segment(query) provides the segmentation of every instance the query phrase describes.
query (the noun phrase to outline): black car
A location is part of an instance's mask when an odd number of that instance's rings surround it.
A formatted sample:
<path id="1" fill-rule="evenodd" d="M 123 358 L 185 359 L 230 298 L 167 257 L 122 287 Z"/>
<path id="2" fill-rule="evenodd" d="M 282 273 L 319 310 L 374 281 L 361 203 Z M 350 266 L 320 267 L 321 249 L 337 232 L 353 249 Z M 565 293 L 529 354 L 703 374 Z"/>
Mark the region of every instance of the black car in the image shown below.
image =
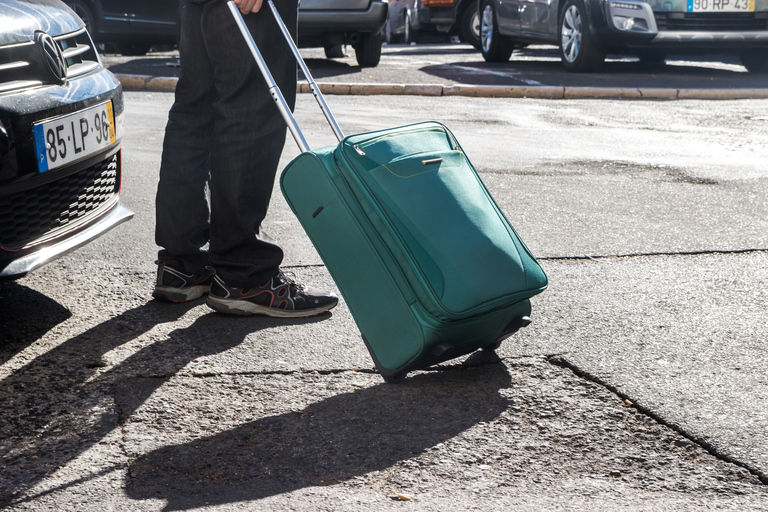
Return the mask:
<path id="1" fill-rule="evenodd" d="M 120 147 L 123 129 L 123 99 L 120 84 L 110 72 L 104 69 L 90 36 L 79 18 L 59 0 L 0 0 L 0 168 L 0 281 L 16 279 L 54 258 L 70 252 L 132 217 L 133 213 L 119 202 L 122 172 Z"/>
<path id="2" fill-rule="evenodd" d="M 105 45 L 108 50 L 127 55 L 144 55 L 152 46 L 176 44 L 178 39 L 178 16 L 179 0 L 64 0 L 83 20 L 96 43 Z M 303 47 L 324 47 L 329 58 L 344 56 L 342 46 L 349 45 L 354 48 L 358 64 L 362 67 L 372 67 L 377 65 L 381 57 L 382 31 L 386 18 L 388 3 L 384 0 L 301 0 L 299 11 L 299 31 L 298 46 Z"/>
<path id="3" fill-rule="evenodd" d="M 607 53 L 632 54 L 649 63 L 662 63 L 667 55 L 714 54 L 738 55 L 746 68 L 751 72 L 768 73 L 768 0 L 483 0 L 480 6 L 482 54 L 486 61 L 496 62 L 508 60 L 514 49 L 533 43 L 545 43 L 559 46 L 562 63 L 567 70 L 576 72 L 597 70 L 603 62 Z"/>
<path id="4" fill-rule="evenodd" d="M 391 2 L 390 8 L 397 12 L 391 16 L 390 21 L 395 35 L 402 34 L 403 41 L 407 43 L 417 39 L 420 34 L 439 33 L 458 37 L 480 50 L 480 41 L 478 9 L 478 0 L 394 0 L 394 10 Z"/>
<path id="5" fill-rule="evenodd" d="M 179 0 L 64 0 L 64 2 L 78 14 L 85 24 L 94 41 L 98 44 L 108 45 L 108 49 L 124 55 L 145 55 L 153 45 L 173 45 L 177 43 L 177 29 Z"/>

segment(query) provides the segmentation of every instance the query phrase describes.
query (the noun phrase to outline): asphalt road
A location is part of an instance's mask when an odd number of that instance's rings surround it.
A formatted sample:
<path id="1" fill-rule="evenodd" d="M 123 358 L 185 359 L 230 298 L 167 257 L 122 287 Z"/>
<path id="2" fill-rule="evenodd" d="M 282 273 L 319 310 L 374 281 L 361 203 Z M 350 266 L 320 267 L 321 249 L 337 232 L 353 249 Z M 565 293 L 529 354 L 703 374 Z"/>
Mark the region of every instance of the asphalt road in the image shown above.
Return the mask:
<path id="1" fill-rule="evenodd" d="M 137 213 L 135 219 L 88 246 L 15 283 L 0 286 L 0 310 L 5 340 L 0 346 L 0 505 L 12 510 L 403 510 L 768 510 L 768 426 L 765 305 L 768 280 L 767 100 L 646 102 L 624 101 L 335 96 L 329 101 L 345 132 L 354 133 L 429 118 L 450 126 L 502 208 L 550 276 L 551 288 L 533 300 L 534 323 L 501 346 L 497 358 L 468 358 L 415 374 L 402 385 L 387 385 L 378 377 L 345 305 L 322 317 L 288 322 L 263 318 L 230 318 L 211 312 L 202 302 L 171 306 L 150 300 L 154 276 L 153 204 L 164 124 L 173 97 L 165 93 L 127 92 L 123 201 Z M 330 277 L 279 194 L 275 194 L 266 230 L 287 248 L 286 265 L 304 281 L 333 287 Z M 300 95 L 297 113 L 312 146 L 334 142 L 310 95 Z M 289 139 L 282 164 L 298 153 Z"/>

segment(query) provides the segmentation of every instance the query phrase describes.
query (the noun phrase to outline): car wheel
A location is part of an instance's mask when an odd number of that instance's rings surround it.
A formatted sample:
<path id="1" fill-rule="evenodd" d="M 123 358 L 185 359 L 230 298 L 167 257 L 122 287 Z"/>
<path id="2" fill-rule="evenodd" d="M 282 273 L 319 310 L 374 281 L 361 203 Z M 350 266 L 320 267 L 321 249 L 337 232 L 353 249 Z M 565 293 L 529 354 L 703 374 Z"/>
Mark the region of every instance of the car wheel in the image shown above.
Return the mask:
<path id="1" fill-rule="evenodd" d="M 83 0 L 66 0 L 65 4 L 77 14 L 81 18 L 92 37 L 95 37 L 95 19 L 89 6 Z"/>
<path id="2" fill-rule="evenodd" d="M 499 33 L 495 12 L 494 2 L 491 0 L 484 0 L 480 23 L 480 33 L 481 49 L 483 57 L 487 62 L 504 62 L 508 61 L 513 51 L 513 42 L 509 39 Z"/>
<path id="3" fill-rule="evenodd" d="M 342 45 L 333 45 L 324 47 L 325 54 L 326 58 L 330 59 L 334 59 L 341 58 L 345 57 L 345 53 Z"/>
<path id="4" fill-rule="evenodd" d="M 360 67 L 375 67 L 379 63 L 381 55 L 382 36 L 381 32 L 376 33 L 363 33 L 361 39 L 354 47 L 357 60 Z"/>
<path id="5" fill-rule="evenodd" d="M 473 1 L 463 12 L 461 26 L 462 35 L 465 41 L 477 49 L 481 49 L 480 34 L 480 19 L 477 12 L 477 2 Z"/>
<path id="6" fill-rule="evenodd" d="M 587 72 L 599 69 L 605 58 L 605 54 L 596 45 L 590 32 L 586 16 L 586 10 L 582 0 L 566 0 L 560 16 L 560 56 L 566 70 L 573 72 Z"/>
<path id="7" fill-rule="evenodd" d="M 751 50 L 740 53 L 740 59 L 742 63 L 750 73 L 768 73 L 768 54 L 763 50 Z"/>
<path id="8" fill-rule="evenodd" d="M 409 12 L 406 12 L 404 16 L 404 27 L 403 40 L 404 44 L 411 45 L 409 44 L 417 42 L 416 39 L 415 34 L 412 29 L 411 16 Z"/>

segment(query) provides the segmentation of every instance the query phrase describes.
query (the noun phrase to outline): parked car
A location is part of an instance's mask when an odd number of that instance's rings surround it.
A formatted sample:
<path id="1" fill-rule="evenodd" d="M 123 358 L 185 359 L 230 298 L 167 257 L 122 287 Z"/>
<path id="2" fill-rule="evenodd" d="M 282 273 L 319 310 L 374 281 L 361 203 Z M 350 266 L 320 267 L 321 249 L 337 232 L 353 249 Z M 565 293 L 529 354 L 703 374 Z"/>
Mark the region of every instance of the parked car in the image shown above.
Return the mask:
<path id="1" fill-rule="evenodd" d="M 343 56 L 343 45 L 351 45 L 354 49 L 358 64 L 362 67 L 375 67 L 380 62 L 382 41 L 382 30 L 386 21 L 388 6 L 386 0 L 302 0 L 299 7 L 298 28 L 298 44 L 299 48 L 324 47 L 327 58 L 335 58 Z"/>
<path id="2" fill-rule="evenodd" d="M 178 8 L 180 0 L 63 0 L 81 18 L 96 43 L 108 45 L 108 48 L 124 55 L 145 55 L 153 45 L 174 45 L 177 41 Z"/>
<path id="3" fill-rule="evenodd" d="M 487 62 L 508 61 L 514 49 L 533 43 L 545 43 L 559 46 L 562 63 L 568 71 L 579 72 L 593 71 L 601 66 L 607 53 L 632 54 L 649 63 L 662 63 L 668 54 L 724 54 L 739 55 L 743 64 L 749 71 L 759 73 L 768 72 L 768 0 L 484 0 L 480 6 L 482 53 Z"/>
<path id="4" fill-rule="evenodd" d="M 462 40 L 471 44 L 476 48 L 480 50 L 480 24 L 478 15 L 477 0 L 390 0 L 388 24 L 385 28 L 385 41 L 394 43 L 401 41 L 405 43 L 415 42 L 423 35 L 438 33 L 457 36 Z"/>
<path id="5" fill-rule="evenodd" d="M 94 45 L 81 20 L 59 0 L 0 0 L 0 280 L 16 279 L 45 263 L 79 247 L 132 217 L 133 213 L 119 202 L 122 175 L 121 152 L 124 111 L 122 90 L 116 78 L 102 66 Z"/>
<path id="6" fill-rule="evenodd" d="M 402 43 L 409 44 L 418 40 L 418 31 L 414 27 L 416 12 L 415 7 L 418 0 L 390 0 L 386 22 L 383 31 L 383 41 L 390 44 Z"/>
<path id="7" fill-rule="evenodd" d="M 382 37 L 381 32 L 386 20 L 387 0 L 304 0 L 300 2 L 298 47 L 324 47 L 328 58 L 343 57 L 343 45 L 350 45 L 354 48 L 358 64 L 362 67 L 374 67 L 380 62 Z M 179 0 L 64 0 L 82 19 L 96 43 L 108 45 L 109 49 L 125 55 L 144 55 L 152 46 L 174 44 L 177 40 Z"/>

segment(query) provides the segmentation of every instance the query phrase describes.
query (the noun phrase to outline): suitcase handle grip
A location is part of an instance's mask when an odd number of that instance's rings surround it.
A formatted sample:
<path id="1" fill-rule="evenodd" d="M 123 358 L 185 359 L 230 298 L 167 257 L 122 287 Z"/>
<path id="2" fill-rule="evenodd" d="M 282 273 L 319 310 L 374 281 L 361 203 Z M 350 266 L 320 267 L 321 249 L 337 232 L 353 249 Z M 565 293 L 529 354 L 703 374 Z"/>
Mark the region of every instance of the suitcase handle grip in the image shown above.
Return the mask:
<path id="1" fill-rule="evenodd" d="M 296 142 L 302 152 L 310 151 L 310 147 L 305 138 L 283 95 L 271 74 L 266 63 L 245 23 L 242 15 L 234 2 L 230 0 L 227 3 L 236 23 L 246 42 L 269 88 L 270 93 Z M 304 75 L 307 80 L 315 98 L 331 127 L 335 135 L 340 142 L 344 135 L 329 108 L 324 98 L 299 52 L 272 0 L 268 0 L 268 4 L 279 27 Z"/>

